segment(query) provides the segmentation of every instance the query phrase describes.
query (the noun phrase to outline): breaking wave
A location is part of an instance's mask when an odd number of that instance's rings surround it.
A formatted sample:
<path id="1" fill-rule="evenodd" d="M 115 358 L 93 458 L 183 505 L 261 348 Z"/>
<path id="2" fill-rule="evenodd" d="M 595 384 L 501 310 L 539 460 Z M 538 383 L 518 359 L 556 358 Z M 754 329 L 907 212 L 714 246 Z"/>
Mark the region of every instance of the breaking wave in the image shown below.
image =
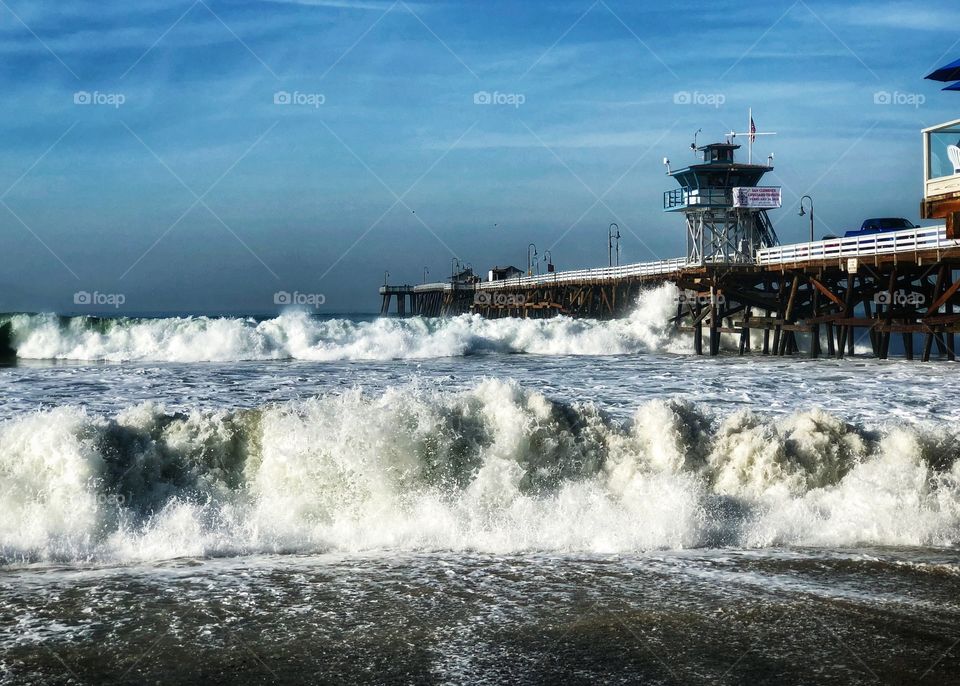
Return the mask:
<path id="1" fill-rule="evenodd" d="M 629 422 L 614 421 L 591 404 L 560 404 L 512 382 L 489 380 L 457 393 L 414 385 L 371 395 L 359 391 L 249 410 L 170 414 L 152 403 L 132 407 L 113 417 L 95 416 L 73 406 L 19 416 L 0 424 L 0 555 L 7 564 L 28 561 L 147 560 L 191 556 L 300 551 L 437 550 L 606 552 L 724 546 L 955 545 L 960 537 L 960 443 L 954 429 L 901 427 L 867 431 L 816 409 L 778 419 L 746 411 L 720 417 L 687 402 L 656 400 L 639 407 Z"/>
<path id="2" fill-rule="evenodd" d="M 686 342 L 671 339 L 673 329 L 668 321 L 675 307 L 676 288 L 669 284 L 643 293 L 634 312 L 627 318 L 606 321 L 560 318 L 541 320 L 512 318 L 491 320 L 475 315 L 431 319 L 417 318 L 402 319 L 382 318 L 367 322 L 344 319 L 316 319 L 303 312 L 288 312 L 274 319 L 186 317 L 158 319 L 101 319 L 86 317 L 65 318 L 52 315 L 13 315 L 5 318 L 9 325 L 11 345 L 20 359 L 60 359 L 98 361 L 154 361 L 187 362 L 295 359 L 311 361 L 417 359 L 461 356 L 486 352 L 527 353 L 550 355 L 613 355 L 658 350 L 685 351 Z"/>

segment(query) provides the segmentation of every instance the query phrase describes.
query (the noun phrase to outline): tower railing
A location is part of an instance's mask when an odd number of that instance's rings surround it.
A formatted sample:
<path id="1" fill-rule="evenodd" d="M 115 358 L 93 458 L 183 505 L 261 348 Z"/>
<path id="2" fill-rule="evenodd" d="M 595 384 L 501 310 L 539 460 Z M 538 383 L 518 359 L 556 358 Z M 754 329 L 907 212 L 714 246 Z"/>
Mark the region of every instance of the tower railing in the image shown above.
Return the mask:
<path id="1" fill-rule="evenodd" d="M 707 207 L 727 207 L 732 206 L 732 195 L 729 189 L 716 188 L 708 189 L 692 189 L 678 188 L 664 192 L 664 210 L 684 209 L 690 207 L 702 206 Z"/>

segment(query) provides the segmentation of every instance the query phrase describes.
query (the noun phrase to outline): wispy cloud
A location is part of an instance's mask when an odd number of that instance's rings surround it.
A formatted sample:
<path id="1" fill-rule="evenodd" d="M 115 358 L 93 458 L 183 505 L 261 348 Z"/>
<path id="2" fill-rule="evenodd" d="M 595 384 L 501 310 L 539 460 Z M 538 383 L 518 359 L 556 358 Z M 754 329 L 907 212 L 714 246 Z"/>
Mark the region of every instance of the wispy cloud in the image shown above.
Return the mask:
<path id="1" fill-rule="evenodd" d="M 265 2 L 280 4 L 289 4 L 307 6 L 376 11 L 384 12 L 389 10 L 397 4 L 391 0 L 262 0 Z M 406 3 L 408 6 L 417 11 L 423 11 L 426 7 L 413 3 Z M 399 5 L 397 9 L 403 9 Z"/>
<path id="2" fill-rule="evenodd" d="M 825 21 L 865 27 L 876 27 L 940 32 L 944 33 L 953 32 L 960 21 L 960 10 L 952 8 L 934 7 L 918 3 L 891 2 L 891 3 L 875 3 L 855 5 L 838 9 L 827 10 L 824 14 Z"/>
<path id="3" fill-rule="evenodd" d="M 458 147 L 462 149 L 529 148 L 541 149 L 544 142 L 551 148 L 624 148 L 631 147 L 635 148 L 647 146 L 663 132 L 629 131 L 624 132 L 612 131 L 571 131 L 569 132 L 550 132 L 542 135 L 542 143 L 528 133 L 479 133 L 463 140 Z M 429 147 L 443 148 L 445 143 L 439 141 Z"/>

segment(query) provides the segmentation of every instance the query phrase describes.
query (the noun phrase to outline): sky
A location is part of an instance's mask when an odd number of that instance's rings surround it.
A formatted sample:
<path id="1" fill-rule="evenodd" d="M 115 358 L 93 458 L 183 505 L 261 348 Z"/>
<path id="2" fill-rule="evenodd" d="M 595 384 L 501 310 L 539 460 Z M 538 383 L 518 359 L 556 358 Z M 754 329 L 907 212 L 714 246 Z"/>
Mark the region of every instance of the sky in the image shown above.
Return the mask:
<path id="1" fill-rule="evenodd" d="M 622 263 L 681 257 L 685 249 L 682 217 L 662 212 L 662 193 L 675 186 L 662 165 L 667 156 L 675 168 L 694 162 L 689 143 L 720 141 L 728 130 L 744 131 L 750 107 L 759 130 L 777 134 L 757 139 L 755 161 L 776 155 L 764 184 L 783 186 L 784 207 L 770 213 L 782 242 L 804 241 L 809 224 L 797 214 L 799 196 L 813 196 L 817 235 L 854 229 L 867 216 L 904 216 L 918 222 L 922 183 L 921 128 L 960 117 L 960 95 L 922 78 L 935 67 L 960 57 L 960 8 L 954 3 L 810 1 L 752 3 L 700 0 L 677 2 L 572 1 L 202 0 L 125 2 L 65 0 L 55 3 L 2 0 L 0 6 L 3 153 L 0 157 L 0 311 L 140 313 L 269 313 L 282 307 L 285 292 L 326 314 L 377 311 L 379 285 L 448 278 L 455 257 L 484 275 L 493 264 L 526 267 L 529 243 L 563 270 L 606 265 L 609 223 L 620 226 Z"/>

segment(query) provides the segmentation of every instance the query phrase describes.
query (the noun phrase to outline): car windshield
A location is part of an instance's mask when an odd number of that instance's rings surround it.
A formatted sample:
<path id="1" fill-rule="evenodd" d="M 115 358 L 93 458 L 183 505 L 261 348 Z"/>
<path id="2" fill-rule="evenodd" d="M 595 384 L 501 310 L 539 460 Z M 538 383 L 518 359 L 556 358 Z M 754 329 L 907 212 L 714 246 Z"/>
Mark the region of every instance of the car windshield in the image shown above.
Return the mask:
<path id="1" fill-rule="evenodd" d="M 876 218 L 865 221 L 862 228 L 866 230 L 892 230 L 913 228 L 913 224 L 908 220 L 901 218 Z"/>

